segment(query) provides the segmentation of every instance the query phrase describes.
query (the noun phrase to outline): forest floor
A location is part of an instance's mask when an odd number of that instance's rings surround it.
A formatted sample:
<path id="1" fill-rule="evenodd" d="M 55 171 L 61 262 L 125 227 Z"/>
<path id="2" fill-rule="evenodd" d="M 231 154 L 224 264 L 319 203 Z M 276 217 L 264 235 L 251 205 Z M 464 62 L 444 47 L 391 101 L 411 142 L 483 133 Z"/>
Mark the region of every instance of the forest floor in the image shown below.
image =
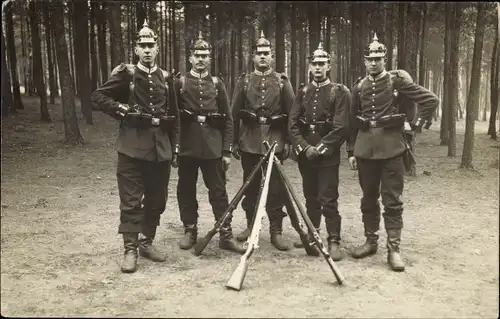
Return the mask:
<path id="1" fill-rule="evenodd" d="M 62 144 L 64 133 L 60 104 L 49 105 L 53 123 L 40 123 L 37 98 L 24 98 L 25 109 L 2 120 L 1 251 L 1 315 L 8 316 L 207 317 L 249 317 L 466 318 L 498 318 L 499 260 L 499 194 L 498 143 L 486 137 L 487 123 L 477 121 L 474 151 L 474 171 L 458 169 L 463 146 L 464 120 L 457 122 L 457 157 L 447 158 L 447 146 L 439 146 L 439 122 L 417 137 L 417 177 L 407 177 L 403 199 L 405 203 L 402 254 L 407 265 L 405 273 L 389 271 L 386 261 L 385 232 L 381 223 L 380 249 L 376 255 L 360 260 L 348 256 L 337 264 L 346 278 L 345 285 L 338 286 L 323 257 L 308 257 L 301 248 L 279 253 L 269 242 L 268 222 L 265 218 L 259 249 L 252 255 L 242 291 L 226 290 L 225 283 L 239 261 L 238 255 L 218 249 L 216 235 L 200 257 L 179 249 L 177 242 L 183 233 L 178 213 L 176 196 L 177 170 L 172 171 L 167 209 L 163 215 L 156 243 L 167 255 L 166 263 L 154 263 L 139 257 L 138 270 L 135 274 L 122 274 L 119 267 L 122 257 L 122 239 L 117 233 L 119 218 L 116 179 L 116 153 L 113 148 L 118 125 L 110 118 L 94 111 L 95 124 L 89 127 L 79 115 L 80 126 L 85 142 L 84 146 L 68 147 Z M 343 219 L 342 231 L 343 247 L 347 249 L 364 241 L 359 205 L 360 193 L 356 172 L 349 170 L 344 153 L 340 174 L 340 209 Z M 200 235 L 204 235 L 214 224 L 205 187 L 199 179 Z M 233 160 L 228 176 L 228 193 L 233 198 L 241 184 L 242 174 L 240 163 Z M 295 162 L 286 160 L 285 167 L 298 193 L 302 198 L 301 180 Z M 244 228 L 244 214 L 239 206 L 233 220 L 235 234 Z M 295 241 L 298 236 L 286 218 L 284 236 Z"/>

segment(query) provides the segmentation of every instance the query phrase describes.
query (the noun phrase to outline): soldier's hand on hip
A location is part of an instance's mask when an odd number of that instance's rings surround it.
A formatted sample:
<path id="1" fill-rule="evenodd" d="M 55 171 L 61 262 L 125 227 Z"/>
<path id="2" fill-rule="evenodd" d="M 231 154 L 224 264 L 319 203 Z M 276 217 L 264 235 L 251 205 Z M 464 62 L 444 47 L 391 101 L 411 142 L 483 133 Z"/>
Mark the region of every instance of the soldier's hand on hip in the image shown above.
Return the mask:
<path id="1" fill-rule="evenodd" d="M 222 164 L 224 171 L 227 171 L 229 167 L 231 162 L 231 158 L 227 156 L 223 156 L 222 159 Z"/>
<path id="2" fill-rule="evenodd" d="M 315 158 L 320 155 L 321 155 L 317 148 L 314 146 L 308 146 L 305 151 L 305 155 L 308 160 L 311 160 Z"/>
<path id="3" fill-rule="evenodd" d="M 348 160 L 349 166 L 351 170 L 357 170 L 357 162 L 355 157 L 353 156 L 351 157 L 349 157 Z"/>
<path id="4" fill-rule="evenodd" d="M 171 166 L 175 168 L 178 168 L 179 164 L 178 154 L 174 154 L 172 158 Z"/>
<path id="5" fill-rule="evenodd" d="M 233 156 L 236 160 L 240 160 L 241 156 L 240 155 L 239 147 L 238 145 L 234 145 L 234 146 L 231 153 L 232 153 Z"/>

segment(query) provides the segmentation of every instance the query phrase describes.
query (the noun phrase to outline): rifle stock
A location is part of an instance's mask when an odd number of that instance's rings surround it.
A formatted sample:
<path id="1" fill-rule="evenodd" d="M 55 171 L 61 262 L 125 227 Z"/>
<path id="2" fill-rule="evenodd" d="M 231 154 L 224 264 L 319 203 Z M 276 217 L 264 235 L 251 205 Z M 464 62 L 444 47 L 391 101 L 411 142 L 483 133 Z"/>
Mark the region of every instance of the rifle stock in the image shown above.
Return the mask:
<path id="1" fill-rule="evenodd" d="M 267 156 L 268 160 L 266 167 L 265 177 L 261 182 L 258 205 L 256 209 L 252 230 L 247 242 L 247 248 L 245 254 L 240 258 L 240 262 L 233 272 L 226 285 L 226 287 L 236 290 L 240 290 L 248 269 L 248 262 L 250 257 L 258 246 L 259 235 L 266 206 L 269 186 L 269 182 L 273 165 L 273 160 L 277 143 L 275 141 L 269 148 L 270 152 Z"/>
<path id="2" fill-rule="evenodd" d="M 303 203 L 301 202 L 293 188 L 292 185 L 281 164 L 277 158 L 274 158 L 274 163 L 278 170 L 280 176 L 287 187 L 294 201 L 297 206 L 302 217 L 306 224 L 309 231 L 313 234 L 313 238 L 315 243 L 317 247 L 323 255 L 327 262 L 335 277 L 338 284 L 340 285 L 344 282 L 344 278 L 339 269 L 331 258 L 328 251 L 325 247 L 320 237 L 306 212 L 306 209 Z"/>
<path id="3" fill-rule="evenodd" d="M 257 173 L 263 165 L 266 159 L 271 152 L 270 148 L 257 164 L 249 176 L 233 198 L 227 209 L 223 215 L 216 223 L 212 229 L 203 237 L 197 240 L 197 242 L 194 248 L 194 252 L 195 256 L 199 256 L 206 247 L 215 234 L 218 232 L 226 220 L 232 213 L 236 209 L 238 204 L 243 196 L 246 189 L 247 189 Z"/>

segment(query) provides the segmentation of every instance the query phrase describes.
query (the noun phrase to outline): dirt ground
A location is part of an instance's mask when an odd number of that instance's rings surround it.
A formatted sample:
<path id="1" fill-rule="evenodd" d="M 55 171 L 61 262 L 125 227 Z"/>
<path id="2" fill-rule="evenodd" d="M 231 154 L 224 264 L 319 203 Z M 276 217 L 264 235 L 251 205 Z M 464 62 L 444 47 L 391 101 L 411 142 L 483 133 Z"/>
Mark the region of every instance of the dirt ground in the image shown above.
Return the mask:
<path id="1" fill-rule="evenodd" d="M 407 264 L 406 272 L 396 273 L 389 270 L 386 261 L 385 232 L 381 231 L 379 254 L 358 261 L 349 256 L 337 263 L 346 279 L 345 285 L 338 286 L 324 259 L 306 256 L 304 250 L 296 249 L 289 252 L 278 252 L 269 244 L 268 222 L 265 218 L 259 248 L 251 258 L 243 289 L 239 292 L 225 289 L 225 285 L 240 256 L 217 249 L 217 235 L 200 257 L 179 249 L 177 243 L 182 234 L 175 193 L 178 172 L 173 169 L 167 210 L 163 215 L 157 241 L 159 248 L 167 254 L 167 263 L 156 263 L 140 258 L 136 274 L 122 274 L 119 269 L 122 253 L 122 239 L 117 233 L 119 217 L 115 167 L 117 158 L 114 147 L 117 126 L 113 119 L 94 112 L 95 125 L 89 126 L 79 119 L 86 145 L 66 148 L 61 141 L 64 135 L 60 105 L 50 105 L 53 123 L 40 123 L 36 98 L 25 98 L 26 109 L 4 120 L 2 125 L 1 246 L 1 315 L 6 316 L 102 316 L 141 317 L 277 317 L 480 318 L 498 318 L 499 257 L 499 198 L 498 143 L 486 138 L 487 123 L 477 122 L 474 156 L 475 171 L 458 170 L 462 150 L 464 121 L 458 123 L 457 158 L 446 158 L 447 148 L 439 145 L 439 122 L 417 137 L 418 176 L 406 180 L 404 196 L 405 207 L 402 253 Z M 356 172 L 349 170 L 345 158 L 341 164 L 340 209 L 343 219 L 342 231 L 343 246 L 347 249 L 364 241 L 359 209 L 360 193 Z M 200 235 L 204 235 L 214 223 L 205 188 L 199 179 Z M 241 186 L 241 164 L 234 160 L 228 175 L 228 191 L 231 198 Z M 298 193 L 303 196 L 296 162 L 287 161 L 285 167 Z M 236 233 L 243 230 L 244 212 L 238 206 L 233 224 Z M 286 219 L 284 236 L 294 241 L 299 237 Z"/>

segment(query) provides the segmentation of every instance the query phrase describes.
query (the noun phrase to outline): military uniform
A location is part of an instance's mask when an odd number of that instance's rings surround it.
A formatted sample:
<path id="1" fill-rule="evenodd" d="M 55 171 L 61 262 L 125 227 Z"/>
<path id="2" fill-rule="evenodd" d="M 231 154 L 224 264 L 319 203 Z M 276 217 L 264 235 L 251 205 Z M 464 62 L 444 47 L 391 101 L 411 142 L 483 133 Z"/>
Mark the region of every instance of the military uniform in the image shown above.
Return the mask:
<path id="1" fill-rule="evenodd" d="M 198 169 L 202 171 L 203 179 L 208 190 L 209 201 L 216 221 L 221 218 L 229 205 L 226 185 L 225 168 L 223 167 L 222 156 L 230 157 L 231 153 L 233 137 L 233 121 L 229 107 L 229 101 L 225 86 L 220 78 L 210 76 L 208 70 L 200 74 L 193 69 L 179 78 L 178 102 L 181 116 L 180 153 L 179 160 L 177 194 L 180 216 L 186 234 L 179 244 L 182 249 L 189 249 L 196 243 L 197 235 L 198 207 L 196 192 Z M 236 249 L 236 243 L 232 241 L 231 218 L 228 218 L 220 230 L 221 240 L 220 247 L 243 253 L 243 249 Z M 200 34 L 200 37 L 191 49 L 195 52 L 202 51 L 208 54 L 210 50 L 209 44 L 202 39 Z"/>
<path id="2" fill-rule="evenodd" d="M 302 179 L 307 212 L 315 228 L 319 230 L 322 215 L 325 215 L 325 222 L 328 234 L 328 240 L 329 246 L 338 245 L 340 241 L 341 219 L 338 209 L 338 196 L 340 149 L 348 135 L 348 112 L 351 101 L 351 97 L 349 89 L 343 85 L 331 82 L 327 77 L 323 82 L 312 81 L 306 86 L 299 89 L 290 113 L 288 126 L 293 145 L 293 149 L 298 158 L 298 164 Z M 323 50 L 321 44 L 311 57 L 311 61 L 329 63 L 329 54 Z M 311 146 L 315 146 L 322 155 L 312 159 L 306 159 L 305 150 Z"/>
<path id="3" fill-rule="evenodd" d="M 138 233 L 142 234 L 140 254 L 149 256 L 148 252 L 156 233 L 156 229 L 160 222 L 160 217 L 166 206 L 171 160 L 179 151 L 179 137 L 180 127 L 179 114 L 172 76 L 156 66 L 147 67 L 140 62 L 136 65 L 121 64 L 113 70 L 109 79 L 93 93 L 91 99 L 94 105 L 104 112 L 120 120 L 119 132 L 116 143 L 116 149 L 118 153 L 117 178 L 120 201 L 120 224 L 117 232 L 123 233 L 126 253 L 136 254 Z M 155 43 L 154 33 L 145 24 L 139 33 L 138 43 Z M 165 259 L 156 256 L 157 262 Z M 135 263 L 132 272 L 135 271 Z"/>
<path id="4" fill-rule="evenodd" d="M 419 104 L 420 118 L 414 120 L 413 125 L 419 126 L 423 118 L 430 121 L 433 111 L 438 105 L 438 99 L 435 94 L 399 75 L 392 77 L 386 70 L 375 76 L 368 76 L 357 81 L 352 90 L 353 97 L 350 113 L 350 137 L 348 143 L 348 156 L 356 158 L 358 168 L 359 182 L 363 192 L 361 203 L 362 218 L 367 239 L 366 244 L 353 250 L 353 257 L 361 258 L 376 252 L 380 219 L 380 211 L 378 200 L 381 194 L 384 207 L 384 222 L 388 237 L 387 246 L 389 263 L 394 270 L 401 271 L 405 269 L 399 254 L 399 246 L 401 237 L 403 204 L 401 197 L 404 185 L 404 170 L 403 155 L 406 150 L 402 123 L 395 125 L 391 124 L 391 119 L 397 117 L 399 112 L 405 112 L 399 109 L 395 101 L 396 94 L 402 96 L 409 100 Z M 379 43 L 376 37 L 366 50 L 365 57 L 385 57 L 385 46 Z M 361 123 L 367 123 L 364 127 Z"/>
<path id="5" fill-rule="evenodd" d="M 285 75 L 276 72 L 270 68 L 264 72 L 256 69 L 251 73 L 241 75 L 236 84 L 232 101 L 232 113 L 234 120 L 234 143 L 241 156 L 241 162 L 243 170 L 243 180 L 247 179 L 255 166 L 266 152 L 263 142 L 267 140 L 270 144 L 277 140 L 276 152 L 279 159 L 284 159 L 285 145 L 290 143 L 287 131 L 287 117 L 293 101 L 294 95 L 290 82 Z M 281 239 L 282 229 L 282 221 L 286 214 L 282 211 L 284 196 L 278 172 L 272 171 L 266 207 L 270 223 L 271 240 L 279 250 L 286 250 L 286 244 L 277 243 Z M 246 213 L 247 229 L 241 234 L 237 236 L 238 240 L 246 240 L 250 232 L 258 198 L 261 176 L 257 175 L 253 180 L 245 192 L 242 207 Z M 256 49 L 270 52 L 270 43 L 261 33 L 261 37 L 257 42 Z"/>

